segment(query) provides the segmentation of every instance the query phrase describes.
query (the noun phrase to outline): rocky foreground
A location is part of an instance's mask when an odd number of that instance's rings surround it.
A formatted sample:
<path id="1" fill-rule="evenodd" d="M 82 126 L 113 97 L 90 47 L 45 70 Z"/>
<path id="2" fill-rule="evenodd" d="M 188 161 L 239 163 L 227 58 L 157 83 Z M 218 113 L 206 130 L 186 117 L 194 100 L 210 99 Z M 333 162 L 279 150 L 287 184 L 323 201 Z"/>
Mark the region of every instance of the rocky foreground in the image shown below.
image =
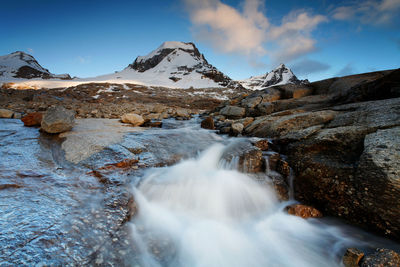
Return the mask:
<path id="1" fill-rule="evenodd" d="M 222 133 L 270 138 L 271 144 L 277 152 L 286 156 L 286 160 L 295 173 L 294 186 L 296 199 L 316 207 L 325 214 L 341 217 L 353 223 L 395 239 L 400 240 L 400 69 L 396 70 L 370 73 L 326 80 L 303 85 L 286 85 L 269 88 L 240 96 L 226 102 L 210 113 L 215 122 L 215 127 Z M 277 171 L 286 172 L 281 163 Z"/>
<path id="2" fill-rule="evenodd" d="M 132 253 L 130 246 L 123 237 L 126 233 L 125 223 L 135 214 L 137 208 L 132 195 L 125 187 L 133 179 L 127 177 L 149 166 L 163 166 L 175 163 L 189 152 L 193 154 L 199 147 L 188 147 L 194 136 L 185 142 L 179 142 L 187 137 L 184 133 L 173 140 L 173 156 L 162 153 L 165 146 L 172 146 L 158 139 L 158 134 L 149 132 L 149 140 L 140 140 L 141 144 L 152 143 L 154 148 L 138 147 L 136 131 L 143 129 L 124 126 L 115 120 L 107 120 L 111 123 L 80 120 L 76 122 L 74 118 L 117 118 L 134 126 L 160 126 L 163 119 L 173 117 L 179 120 L 188 119 L 194 114 L 205 112 L 202 127 L 233 136 L 251 136 L 263 138 L 240 141 L 222 156 L 229 163 L 236 157 L 240 171 L 254 174 L 267 171 L 281 200 L 286 200 L 292 197 L 309 206 L 295 204 L 287 208 L 288 213 L 306 218 L 330 215 L 343 218 L 352 223 L 399 241 L 400 239 L 400 69 L 337 78 L 306 84 L 277 86 L 253 92 L 241 89 L 199 89 L 177 90 L 158 87 L 146 87 L 128 84 L 85 84 L 74 87 L 59 89 L 19 90 L 3 87 L 0 91 L 0 118 L 21 118 L 26 126 L 41 126 L 41 131 L 60 136 L 41 134 L 31 128 L 26 132 L 43 141 L 39 145 L 32 141 L 37 150 L 45 150 L 56 161 L 62 159 L 61 165 L 76 164 L 82 169 L 76 187 L 84 186 L 82 190 L 106 192 L 99 215 L 97 210 L 87 206 L 89 218 L 77 215 L 85 227 L 92 225 L 91 220 L 104 217 L 104 224 L 96 223 L 102 245 L 86 253 L 97 240 L 80 240 L 81 244 L 69 245 L 65 242 L 79 234 L 80 221 L 67 226 L 56 220 L 36 236 L 33 232 L 27 244 L 18 244 L 23 238 L 15 238 L 7 251 L 13 251 L 29 262 L 31 241 L 38 239 L 54 243 L 62 253 L 57 263 L 73 257 L 78 262 L 103 264 L 104 251 L 116 244 L 120 249 L 120 253 Z M 355 249 L 348 249 L 344 259 L 346 266 L 375 266 L 379 264 L 400 264 L 400 257 L 393 251 L 382 249 L 367 255 Z M 17 173 L 7 173 L 9 181 L 0 189 L 19 188 L 31 189 L 29 184 L 21 183 L 16 177 L 35 179 L 43 175 L 26 169 Z M 17 134 L 18 126 L 11 123 L 8 130 L 4 132 L 4 140 L 20 149 L 24 144 L 16 145 L 11 136 Z M 119 255 L 109 254 L 108 258 L 118 263 Z M 145 160 L 148 149 L 153 149 L 152 158 Z M 70 201 L 77 208 L 83 200 Z M 66 138 L 62 145 L 58 138 Z M 3 153 L 7 154 L 7 148 L 3 145 Z M 58 233 L 51 236 L 49 229 Z M 121 140 L 124 134 L 131 137 Z M 111 225 L 117 229 L 106 230 Z M 48 173 L 55 166 L 48 166 Z M 294 192 L 290 191 L 293 182 Z M 35 166 L 43 163 L 33 162 Z"/>

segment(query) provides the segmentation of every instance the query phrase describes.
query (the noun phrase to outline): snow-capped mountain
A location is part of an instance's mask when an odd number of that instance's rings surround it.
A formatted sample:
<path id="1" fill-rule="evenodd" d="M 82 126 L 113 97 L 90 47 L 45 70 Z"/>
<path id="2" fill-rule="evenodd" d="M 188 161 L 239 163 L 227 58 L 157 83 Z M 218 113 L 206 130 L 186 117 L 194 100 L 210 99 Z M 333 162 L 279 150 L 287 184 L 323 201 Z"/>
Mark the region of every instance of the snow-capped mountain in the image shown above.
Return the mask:
<path id="1" fill-rule="evenodd" d="M 149 85 L 170 87 L 177 88 L 187 88 L 192 87 L 196 88 L 217 87 L 233 87 L 231 88 L 242 87 L 239 83 L 232 80 L 210 64 L 206 60 L 193 43 L 189 43 L 169 41 L 164 43 L 159 47 L 146 56 L 138 56 L 135 61 L 123 70 L 112 74 L 95 77 L 96 80 L 130 80 Z"/>
<path id="2" fill-rule="evenodd" d="M 34 57 L 26 53 L 19 51 L 6 55 L 0 57 L 0 80 L 8 80 L 18 78 L 30 79 L 34 78 L 51 79 L 49 78 L 62 79 L 71 79 L 71 77 L 67 74 L 56 75 L 49 72 L 49 70 L 44 68 L 38 63 Z"/>
<path id="3" fill-rule="evenodd" d="M 253 76 L 245 80 L 239 81 L 239 82 L 244 88 L 254 90 L 260 90 L 269 87 L 277 85 L 292 84 L 297 84 L 308 83 L 308 80 L 299 80 L 293 73 L 290 68 L 286 67 L 284 64 L 280 64 L 279 66 L 270 72 L 260 76 Z"/>

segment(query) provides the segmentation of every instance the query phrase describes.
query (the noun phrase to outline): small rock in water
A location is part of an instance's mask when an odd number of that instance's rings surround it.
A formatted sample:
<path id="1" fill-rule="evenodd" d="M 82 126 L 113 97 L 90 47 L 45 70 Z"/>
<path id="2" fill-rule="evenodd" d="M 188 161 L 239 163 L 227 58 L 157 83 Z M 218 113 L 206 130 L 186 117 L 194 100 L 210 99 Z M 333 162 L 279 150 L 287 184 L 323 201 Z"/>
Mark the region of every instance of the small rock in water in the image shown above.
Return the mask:
<path id="1" fill-rule="evenodd" d="M 201 128 L 214 130 L 215 128 L 214 121 L 212 117 L 210 116 L 206 118 L 201 122 Z"/>
<path id="2" fill-rule="evenodd" d="M 65 132 L 70 130 L 73 128 L 75 120 L 75 111 L 68 110 L 61 106 L 57 106 L 55 107 L 51 107 L 47 110 L 42 119 L 41 125 L 41 129 L 46 132 L 52 134 Z"/>
<path id="3" fill-rule="evenodd" d="M 34 113 L 30 113 L 24 116 L 21 120 L 24 124 L 24 126 L 29 126 L 27 127 L 34 126 L 40 126 L 42 121 L 43 115 L 42 113 L 38 112 L 32 112 Z"/>
<path id="4" fill-rule="evenodd" d="M 318 210 L 310 206 L 299 204 L 294 204 L 296 205 L 292 205 L 287 208 L 288 214 L 294 215 L 305 219 L 310 218 L 319 218 L 323 217 L 322 213 Z"/>
<path id="5" fill-rule="evenodd" d="M 378 248 L 375 253 L 365 256 L 361 263 L 360 267 L 374 267 L 378 266 L 387 267 L 396 267 L 400 266 L 400 255 L 394 251 L 388 249 Z"/>
<path id="6" fill-rule="evenodd" d="M 14 113 L 13 111 L 6 109 L 0 109 L 0 118 L 12 118 L 12 117 Z"/>
<path id="7" fill-rule="evenodd" d="M 121 120 L 121 121 L 125 123 L 129 123 L 133 125 L 134 126 L 141 126 L 145 121 L 142 116 L 134 113 L 130 113 L 122 115 Z"/>
<path id="8" fill-rule="evenodd" d="M 348 248 L 345 253 L 342 260 L 345 267 L 358 267 L 361 260 L 364 256 L 364 253 L 361 251 L 355 248 Z"/>

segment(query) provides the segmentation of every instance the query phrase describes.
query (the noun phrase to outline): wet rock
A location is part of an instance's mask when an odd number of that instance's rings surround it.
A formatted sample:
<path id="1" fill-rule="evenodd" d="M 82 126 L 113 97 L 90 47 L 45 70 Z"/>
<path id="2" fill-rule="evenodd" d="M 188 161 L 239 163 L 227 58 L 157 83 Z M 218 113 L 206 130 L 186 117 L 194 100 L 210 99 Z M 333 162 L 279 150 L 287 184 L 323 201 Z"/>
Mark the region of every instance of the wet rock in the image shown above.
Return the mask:
<path id="1" fill-rule="evenodd" d="M 379 248 L 381 249 L 377 249 L 375 253 L 365 256 L 361 263 L 361 267 L 395 267 L 400 266 L 400 255 L 394 251 L 393 250 L 385 249 Z"/>
<path id="2" fill-rule="evenodd" d="M 125 114 L 121 117 L 121 121 L 125 123 L 129 123 L 133 125 L 134 126 L 140 126 L 145 123 L 145 122 L 144 118 L 140 115 L 133 113 L 127 113 L 129 114 Z"/>
<path id="3" fill-rule="evenodd" d="M 162 126 L 162 122 L 161 121 L 157 121 L 153 122 L 151 121 L 147 121 L 141 126 L 144 127 L 159 128 L 163 127 Z"/>
<path id="4" fill-rule="evenodd" d="M 313 207 L 300 204 L 294 204 L 296 205 L 292 205 L 287 208 L 288 214 L 294 215 L 305 219 L 310 218 L 319 218 L 323 216 L 321 212 Z"/>
<path id="5" fill-rule="evenodd" d="M 233 123 L 231 126 L 231 135 L 236 136 L 241 134 L 244 128 L 243 124 L 239 123 Z"/>
<path id="6" fill-rule="evenodd" d="M 73 128 L 75 120 L 75 112 L 70 110 L 64 109 L 66 108 L 59 106 L 54 107 L 50 107 L 43 116 L 41 124 L 41 129 L 46 132 L 52 134 L 65 132 L 70 130 Z"/>
<path id="7" fill-rule="evenodd" d="M 22 118 L 21 120 L 24 124 L 24 126 L 29 126 L 27 127 L 34 126 L 40 126 L 42 121 L 43 115 L 42 113 L 38 112 L 32 112 L 34 113 L 29 113 Z"/>
<path id="8" fill-rule="evenodd" d="M 212 117 L 210 116 L 208 117 L 203 120 L 202 120 L 201 124 L 201 128 L 213 130 L 215 129 L 214 121 Z"/>
<path id="9" fill-rule="evenodd" d="M 269 141 L 266 139 L 261 139 L 263 140 L 259 140 L 254 143 L 255 146 L 259 148 L 259 149 L 263 151 L 267 151 L 269 147 Z"/>
<path id="10" fill-rule="evenodd" d="M 285 201 L 289 200 L 289 187 L 284 178 L 280 175 L 275 173 L 276 174 L 272 174 L 270 173 L 269 175 L 272 180 L 274 188 L 279 200 L 281 201 Z"/>
<path id="11" fill-rule="evenodd" d="M 21 186 L 23 185 L 16 184 L 0 184 L 0 190 L 8 189 L 12 188 L 14 189 L 23 187 Z"/>
<path id="12" fill-rule="evenodd" d="M 342 260 L 345 267 L 359 267 L 360 262 L 363 257 L 364 257 L 364 253 L 356 248 L 348 248 L 345 253 Z"/>
<path id="13" fill-rule="evenodd" d="M 21 119 L 22 115 L 21 113 L 16 112 L 13 114 L 13 118 L 16 119 Z"/>
<path id="14" fill-rule="evenodd" d="M 281 158 L 279 158 L 276 163 L 276 171 L 281 174 L 285 177 L 289 177 L 291 172 L 291 169 L 287 161 L 286 161 Z"/>
<path id="15" fill-rule="evenodd" d="M 238 118 L 242 118 L 245 114 L 246 111 L 245 108 L 234 106 L 227 106 L 220 110 L 220 114 L 225 116 L 229 118 L 237 119 Z"/>
<path id="16" fill-rule="evenodd" d="M 12 118 L 12 117 L 14 113 L 13 111 L 6 109 L 0 109 L 0 118 Z"/>
<path id="17" fill-rule="evenodd" d="M 262 151 L 258 148 L 252 145 L 250 141 L 246 140 L 241 140 L 226 148 L 226 149 L 221 158 L 224 161 L 228 163 L 234 162 L 238 164 L 237 165 L 238 170 L 247 173 L 252 173 L 263 172 L 265 168 L 264 160 L 262 155 Z"/>

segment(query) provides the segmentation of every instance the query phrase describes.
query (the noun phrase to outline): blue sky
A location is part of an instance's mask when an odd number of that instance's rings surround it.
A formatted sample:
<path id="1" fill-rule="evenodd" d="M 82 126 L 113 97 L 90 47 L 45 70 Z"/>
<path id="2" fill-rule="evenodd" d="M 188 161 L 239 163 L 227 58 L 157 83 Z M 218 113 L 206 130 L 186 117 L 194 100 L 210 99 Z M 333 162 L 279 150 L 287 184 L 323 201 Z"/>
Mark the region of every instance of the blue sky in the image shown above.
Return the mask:
<path id="1" fill-rule="evenodd" d="M 301 78 L 307 78 L 312 81 L 337 76 L 400 67 L 400 0 L 327 1 L 319 0 L 306 1 L 214 0 L 176 0 L 118 1 L 86 0 L 76 1 L 54 0 L 39 0 L 33 1 L 1 0 L 2 14 L 0 18 L 0 54 L 4 55 L 19 50 L 32 54 L 42 66 L 54 73 L 69 73 L 74 76 L 89 77 L 113 72 L 122 69 L 134 61 L 137 56 L 147 54 L 158 47 L 164 41 L 193 41 L 210 63 L 234 79 L 241 79 L 267 72 L 282 62 L 289 66 Z"/>

